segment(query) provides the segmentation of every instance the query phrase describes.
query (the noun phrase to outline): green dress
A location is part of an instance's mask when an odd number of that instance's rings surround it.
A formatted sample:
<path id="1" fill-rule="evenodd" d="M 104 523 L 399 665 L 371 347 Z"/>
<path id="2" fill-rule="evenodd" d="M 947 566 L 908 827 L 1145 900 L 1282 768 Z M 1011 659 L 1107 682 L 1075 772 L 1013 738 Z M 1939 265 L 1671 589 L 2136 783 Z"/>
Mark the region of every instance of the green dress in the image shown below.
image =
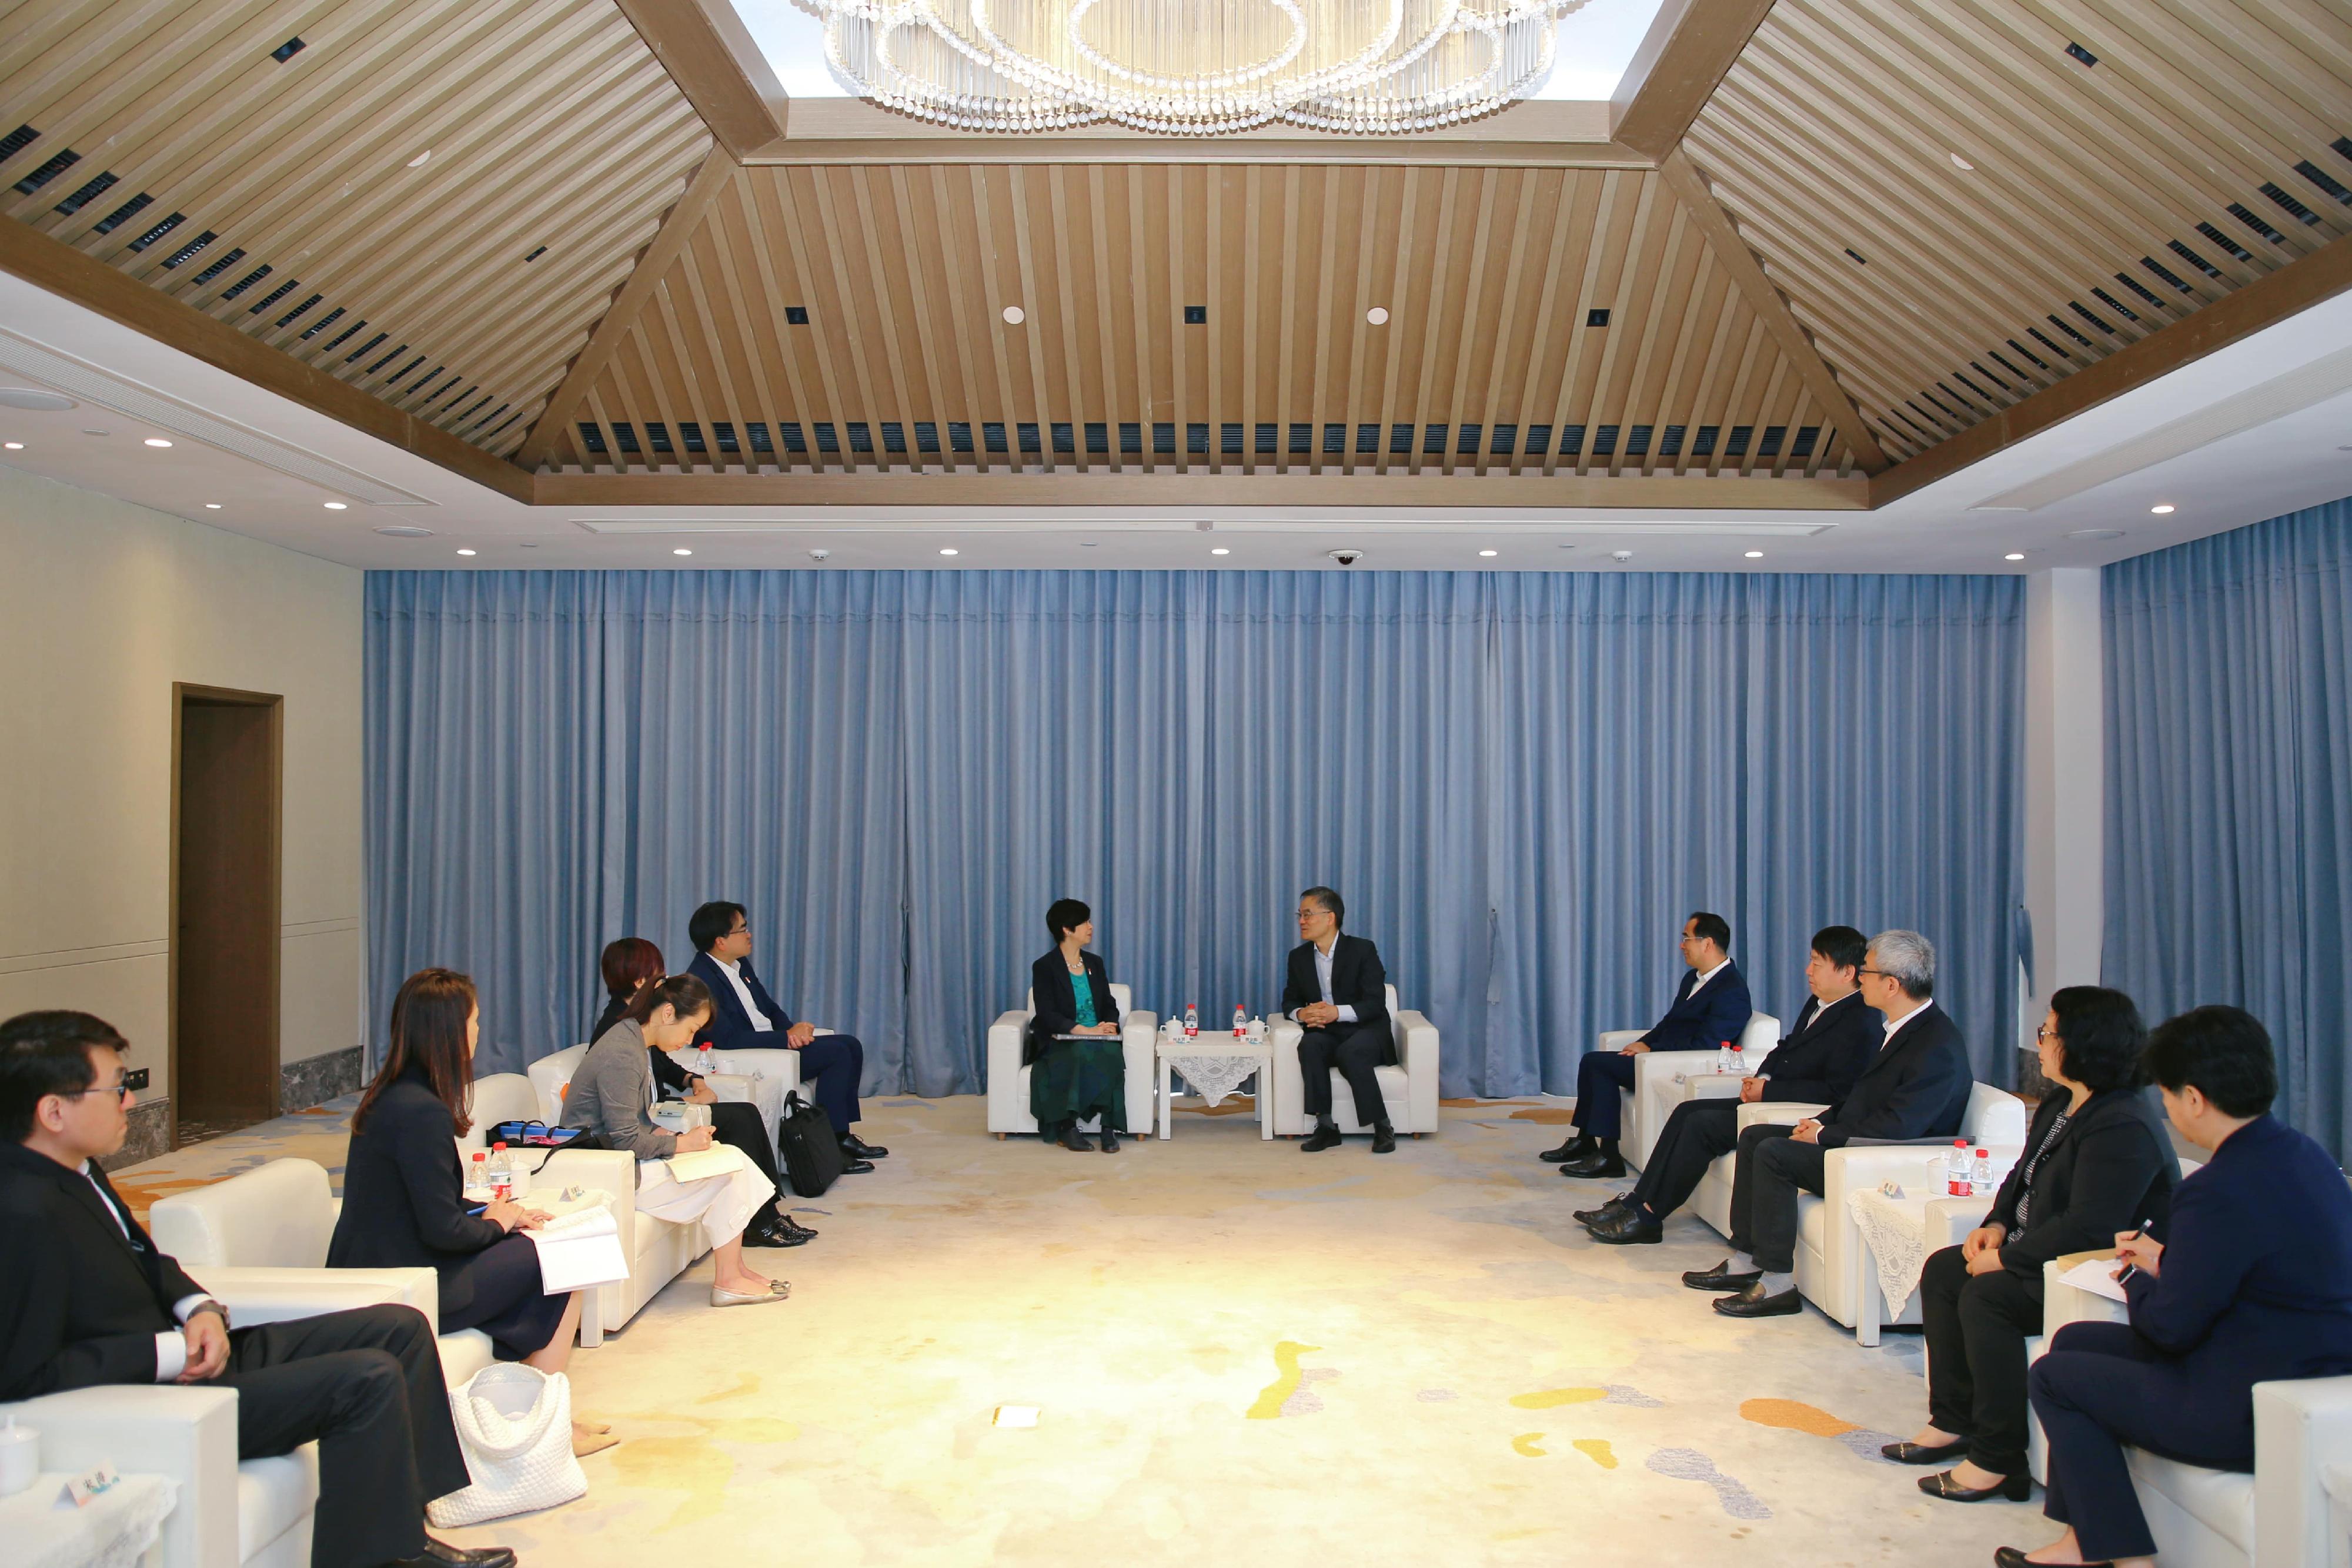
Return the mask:
<path id="1" fill-rule="evenodd" d="M 1117 1035 L 1082 1040 L 1045 1040 L 1031 1073 L 1031 1109 L 1044 1135 L 1057 1135 L 1065 1124 L 1103 1115 L 1105 1126 L 1123 1135 L 1129 1132 L 1125 1120 L 1125 1062 L 1123 1044 Z M 1090 976 L 1076 974 L 1069 976 L 1076 1003 L 1076 1024 L 1088 1027 L 1098 1021 Z"/>

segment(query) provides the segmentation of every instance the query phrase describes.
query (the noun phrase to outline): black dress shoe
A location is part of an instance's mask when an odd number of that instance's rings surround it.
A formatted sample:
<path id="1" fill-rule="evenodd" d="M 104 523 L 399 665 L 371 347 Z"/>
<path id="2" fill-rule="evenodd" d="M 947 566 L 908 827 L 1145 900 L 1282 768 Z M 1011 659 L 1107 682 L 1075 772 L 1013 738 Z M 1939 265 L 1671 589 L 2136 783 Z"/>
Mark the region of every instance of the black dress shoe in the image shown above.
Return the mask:
<path id="1" fill-rule="evenodd" d="M 863 1174 L 871 1172 L 877 1168 L 872 1162 L 862 1159 L 845 1159 L 843 1167 L 843 1174 Z"/>
<path id="2" fill-rule="evenodd" d="M 1074 1120 L 1064 1126 L 1058 1140 L 1062 1146 L 1074 1152 L 1093 1152 L 1093 1147 Z"/>
<path id="3" fill-rule="evenodd" d="M 1774 1294 L 1767 1294 L 1760 1281 L 1733 1296 L 1720 1298 L 1711 1303 L 1714 1311 L 1722 1315 L 1741 1318 L 1757 1318 L 1797 1314 L 1802 1311 L 1801 1293 L 1793 1287 Z"/>
<path id="4" fill-rule="evenodd" d="M 803 1245 L 815 1239 L 815 1232 L 794 1227 L 788 1228 L 784 1225 L 772 1224 L 746 1232 L 743 1237 L 744 1244 L 750 1247 L 781 1249 Z"/>
<path id="5" fill-rule="evenodd" d="M 1732 1271 L 1727 1259 L 1708 1270 L 1685 1272 L 1681 1278 L 1686 1288 L 1708 1291 L 1742 1291 L 1758 1283 L 1761 1277 L 1759 1271 Z"/>
<path id="6" fill-rule="evenodd" d="M 2034 1563 L 2027 1554 L 2027 1549 L 2004 1546 L 1997 1548 L 1994 1561 L 1996 1568 L 2045 1568 L 2045 1565 Z M 2112 1568 L 2112 1563 L 2085 1564 L 2084 1568 Z"/>
<path id="7" fill-rule="evenodd" d="M 1908 1441 L 1902 1441 L 1881 1446 L 1882 1456 L 1892 1462 L 1907 1465 L 1930 1465 L 1965 1458 L 1969 1445 L 1967 1438 L 1959 1438 L 1950 1443 L 1939 1445 L 1924 1445 Z"/>
<path id="8" fill-rule="evenodd" d="M 1589 1228 L 1589 1234 L 1595 1242 L 1611 1245 L 1657 1244 L 1662 1241 L 1663 1231 L 1662 1223 L 1640 1211 L 1629 1208 L 1612 1219 L 1596 1223 Z"/>
<path id="9" fill-rule="evenodd" d="M 1627 1167 L 1621 1155 L 1595 1153 L 1559 1167 L 1564 1176 L 1578 1179 L 1601 1179 L 1621 1178 L 1627 1175 Z"/>
<path id="10" fill-rule="evenodd" d="M 1302 1152 L 1318 1152 L 1339 1146 L 1343 1140 L 1335 1124 L 1326 1124 L 1318 1127 L 1300 1145 Z"/>
<path id="11" fill-rule="evenodd" d="M 1118 1135 L 1115 1130 L 1106 1125 L 1100 1133 L 1099 1141 L 1101 1152 L 1107 1153 L 1117 1153 L 1119 1147 Z"/>
<path id="12" fill-rule="evenodd" d="M 1572 1218 L 1588 1227 L 1601 1222 L 1624 1212 L 1631 1207 L 1631 1198 L 1624 1195 L 1618 1195 L 1608 1199 L 1597 1208 L 1572 1211 Z"/>
<path id="13" fill-rule="evenodd" d="M 889 1152 L 887 1148 L 867 1144 L 853 1134 L 844 1133 L 839 1139 L 840 1145 L 845 1155 L 856 1159 L 877 1160 L 887 1157 Z"/>
<path id="14" fill-rule="evenodd" d="M 814 1239 L 819 1233 L 795 1220 L 789 1215 L 779 1211 L 776 1219 L 776 1228 L 787 1234 L 801 1236 Z"/>
<path id="15" fill-rule="evenodd" d="M 2030 1499 L 2033 1483 L 2029 1473 L 2006 1477 L 1988 1487 L 1971 1489 L 1958 1484 L 1949 1470 L 1918 1479 L 1918 1488 L 1930 1496 L 1958 1502 L 1972 1503 L 1998 1498 L 2013 1501 L 2025 1501 Z"/>
<path id="16" fill-rule="evenodd" d="M 502 1547 L 467 1549 L 458 1547 L 426 1535 L 425 1551 L 415 1557 L 399 1561 L 394 1568 L 513 1568 L 517 1559 L 513 1550 Z"/>
<path id="17" fill-rule="evenodd" d="M 1374 1127 L 1370 1152 L 1376 1155 L 1383 1155 L 1394 1152 L 1397 1146 L 1395 1135 L 1391 1127 L 1386 1124 L 1377 1124 Z"/>
<path id="18" fill-rule="evenodd" d="M 1596 1151 L 1597 1145 L 1592 1138 L 1580 1134 L 1570 1138 L 1556 1148 L 1541 1152 L 1539 1158 L 1547 1162 L 1559 1164 L 1580 1159 Z"/>

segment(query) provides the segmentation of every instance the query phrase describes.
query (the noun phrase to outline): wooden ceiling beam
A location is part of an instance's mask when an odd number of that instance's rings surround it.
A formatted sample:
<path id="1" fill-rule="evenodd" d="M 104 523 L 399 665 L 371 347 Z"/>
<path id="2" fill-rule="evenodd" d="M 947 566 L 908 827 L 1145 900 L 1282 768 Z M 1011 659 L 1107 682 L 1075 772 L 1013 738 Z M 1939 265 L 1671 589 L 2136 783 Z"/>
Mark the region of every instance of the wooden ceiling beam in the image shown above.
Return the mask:
<path id="1" fill-rule="evenodd" d="M 1889 466 L 1887 458 L 1857 408 L 1780 291 L 1774 287 L 1687 155 L 1676 149 L 1663 160 L 1661 172 L 1765 327 L 1802 377 L 1814 400 L 1835 424 L 1865 474 L 1874 474 Z"/>
<path id="2" fill-rule="evenodd" d="M 517 466 L 297 359 L 19 221 L 0 220 L 0 269 L 69 298 L 160 343 L 519 501 L 533 499 L 532 476 Z"/>
<path id="3" fill-rule="evenodd" d="M 1613 141 L 1645 161 L 1659 163 L 1678 148 L 1684 136 L 1772 7 L 1773 0 L 1667 0 L 1620 83 L 1613 103 Z"/>
<path id="4" fill-rule="evenodd" d="M 722 146 L 713 145 L 698 172 L 639 257 L 516 454 L 514 462 L 530 470 L 551 459 L 564 429 L 611 359 L 613 353 L 718 195 L 739 168 Z"/>
<path id="5" fill-rule="evenodd" d="M 2352 288 L 2352 235 L 2345 235 L 2171 323 L 1898 465 L 1872 476 L 1869 504 L 1878 507 L 1983 460 L 2027 438 L 2292 316 Z"/>
<path id="6" fill-rule="evenodd" d="M 622 11 L 723 147 L 739 161 L 750 151 L 780 141 L 785 135 L 788 96 L 729 0 L 617 0 Z"/>

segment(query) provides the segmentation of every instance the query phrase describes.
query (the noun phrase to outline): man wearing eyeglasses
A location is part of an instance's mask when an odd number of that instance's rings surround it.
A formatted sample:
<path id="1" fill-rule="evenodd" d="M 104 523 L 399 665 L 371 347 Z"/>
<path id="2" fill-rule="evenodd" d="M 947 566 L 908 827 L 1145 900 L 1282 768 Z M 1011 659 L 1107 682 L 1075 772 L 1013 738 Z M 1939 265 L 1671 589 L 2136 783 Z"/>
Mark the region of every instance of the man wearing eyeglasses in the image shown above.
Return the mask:
<path id="1" fill-rule="evenodd" d="M 312 1527 L 312 1567 L 511 1568 L 516 1555 L 505 1548 L 462 1550 L 425 1534 L 425 1503 L 468 1485 L 469 1476 L 453 1426 L 436 1343 L 424 1315 L 406 1306 L 378 1306 L 233 1329 L 226 1310 L 154 1245 L 97 1163 L 121 1147 L 131 1095 L 123 1086 L 123 1036 L 89 1013 L 43 1010 L 0 1022 L 0 1402 L 97 1385 L 170 1383 L 229 1387 L 237 1393 L 238 1458 L 284 1455 L 310 1441 L 320 1444 L 320 1492 Z"/>

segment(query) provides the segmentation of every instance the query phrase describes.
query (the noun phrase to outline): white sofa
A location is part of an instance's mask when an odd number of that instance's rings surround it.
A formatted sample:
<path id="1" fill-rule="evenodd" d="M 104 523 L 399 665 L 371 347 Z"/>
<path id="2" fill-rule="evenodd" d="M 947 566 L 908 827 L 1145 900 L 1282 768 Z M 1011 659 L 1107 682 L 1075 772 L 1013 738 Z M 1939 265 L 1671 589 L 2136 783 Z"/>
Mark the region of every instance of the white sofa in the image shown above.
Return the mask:
<path id="1" fill-rule="evenodd" d="M 601 1344 L 603 1335 L 625 1328 L 641 1308 L 703 1254 L 700 1224 L 678 1224 L 641 1214 L 635 1207 L 636 1174 L 634 1157 L 620 1150 L 555 1150 L 532 1176 L 534 1186 L 576 1185 L 603 1190 L 629 1200 L 615 1206 L 614 1216 L 623 1253 L 630 1261 L 630 1278 L 594 1288 L 583 1308 L 579 1343 L 591 1349 Z M 462 1155 L 484 1146 L 487 1128 L 505 1120 L 554 1119 L 544 1115 L 536 1084 L 523 1075 L 505 1073 L 476 1079 L 469 1105 L 472 1128 L 457 1141 Z M 525 1151 L 534 1161 L 541 1151 Z"/>
<path id="2" fill-rule="evenodd" d="M 1859 1319 L 1867 1255 L 1845 1199 L 1849 1193 L 1893 1179 L 1907 1188 L 1917 1186 L 1935 1151 L 1933 1142 L 1832 1148 L 1824 1158 L 1824 1196 L 1800 1194 L 1795 1272 L 1800 1293 L 1839 1323 L 1853 1328 Z M 1973 1085 L 1958 1134 L 1988 1148 L 1997 1181 L 2020 1156 L 2026 1131 L 2025 1106 L 2014 1094 L 1980 1082 Z M 1734 1154 L 1726 1154 L 1712 1163 L 1691 1203 L 1693 1213 L 1728 1237 Z M 1823 1112 L 1823 1105 L 1795 1103 L 1743 1103 L 1738 1113 L 1739 1129 L 1761 1124 L 1791 1124 Z M 1916 1291 L 1892 1323 L 1916 1323 L 1919 1311 Z"/>
<path id="3" fill-rule="evenodd" d="M 116 1385 L 87 1388 L 0 1406 L 0 1416 L 40 1431 L 44 1469 L 79 1470 L 106 1460 L 120 1470 L 171 1477 L 180 1488 L 173 1511 L 165 1519 L 152 1559 L 163 1568 L 309 1568 L 320 1475 L 315 1445 L 306 1445 L 290 1455 L 237 1462 L 236 1391 L 217 1386 Z M 437 1315 L 437 1290 L 432 1270 L 341 1270 L 205 1266 L 192 1276 L 229 1309 L 234 1323 L 250 1325 L 370 1305 L 395 1303 L 415 1307 L 432 1323 Z"/>
<path id="4" fill-rule="evenodd" d="M 987 1035 L 987 1128 L 1000 1139 L 1013 1134 L 1034 1134 L 1039 1129 L 1029 1101 L 1032 1067 L 1022 1062 L 1024 1041 L 1034 1010 L 1033 991 L 1024 994 L 1022 1008 L 1002 1012 L 991 1025 Z M 1139 1141 L 1150 1137 L 1154 1121 L 1155 1034 L 1159 1020 L 1155 1014 L 1130 1010 L 1130 988 L 1124 983 L 1111 983 L 1110 994 L 1120 1017 L 1119 1037 L 1124 1059 L 1127 1131 Z M 1082 1124 L 1083 1130 L 1098 1131 L 1099 1116 Z"/>
<path id="5" fill-rule="evenodd" d="M 1737 1095 L 1739 1078 L 1712 1074 L 1717 1053 L 1713 1049 L 1693 1051 L 1649 1051 L 1635 1060 L 1635 1082 L 1623 1097 L 1621 1151 L 1629 1166 L 1644 1169 L 1650 1153 L 1674 1107 L 1687 1099 Z M 1781 1022 L 1773 1015 L 1754 1011 L 1739 1038 L 1744 1068 L 1751 1074 L 1778 1044 Z M 1601 1053 L 1619 1051 L 1643 1035 L 1644 1029 L 1603 1031 L 1595 1049 Z M 1689 1080 L 1679 1085 L 1673 1082 L 1678 1073 Z"/>
<path id="6" fill-rule="evenodd" d="M 2346 1538 L 2332 1523 L 2327 1472 L 2352 1460 L 2352 1376 L 2262 1383 L 2252 1390 L 2257 1467 L 2252 1475 L 2206 1469 L 2134 1448 L 2126 1450 L 2128 1467 L 2163 1568 L 2311 1568 L 2345 1562 Z M 2078 1321 L 2125 1321 L 2125 1307 L 2104 1297 L 2059 1283 L 2060 1260 L 2044 1265 L 2044 1338 L 2029 1343 L 2037 1361 L 2060 1326 Z M 2046 1456 L 2037 1421 L 2033 1461 L 2036 1479 L 2046 1477 Z"/>
<path id="7" fill-rule="evenodd" d="M 1417 1137 L 1439 1129 L 1439 1030 L 1420 1011 L 1400 1009 L 1396 987 L 1386 987 L 1386 1002 L 1399 1062 L 1375 1071 L 1392 1130 Z M 1297 1050 L 1304 1030 L 1286 1015 L 1276 1014 L 1268 1019 L 1269 1043 L 1274 1061 L 1273 1113 L 1276 1136 L 1304 1135 L 1313 1129 L 1305 1106 L 1304 1083 Z M 1332 1071 L 1333 1116 L 1341 1132 L 1358 1134 L 1371 1130 L 1356 1120 L 1353 1093 L 1335 1067 Z"/>

